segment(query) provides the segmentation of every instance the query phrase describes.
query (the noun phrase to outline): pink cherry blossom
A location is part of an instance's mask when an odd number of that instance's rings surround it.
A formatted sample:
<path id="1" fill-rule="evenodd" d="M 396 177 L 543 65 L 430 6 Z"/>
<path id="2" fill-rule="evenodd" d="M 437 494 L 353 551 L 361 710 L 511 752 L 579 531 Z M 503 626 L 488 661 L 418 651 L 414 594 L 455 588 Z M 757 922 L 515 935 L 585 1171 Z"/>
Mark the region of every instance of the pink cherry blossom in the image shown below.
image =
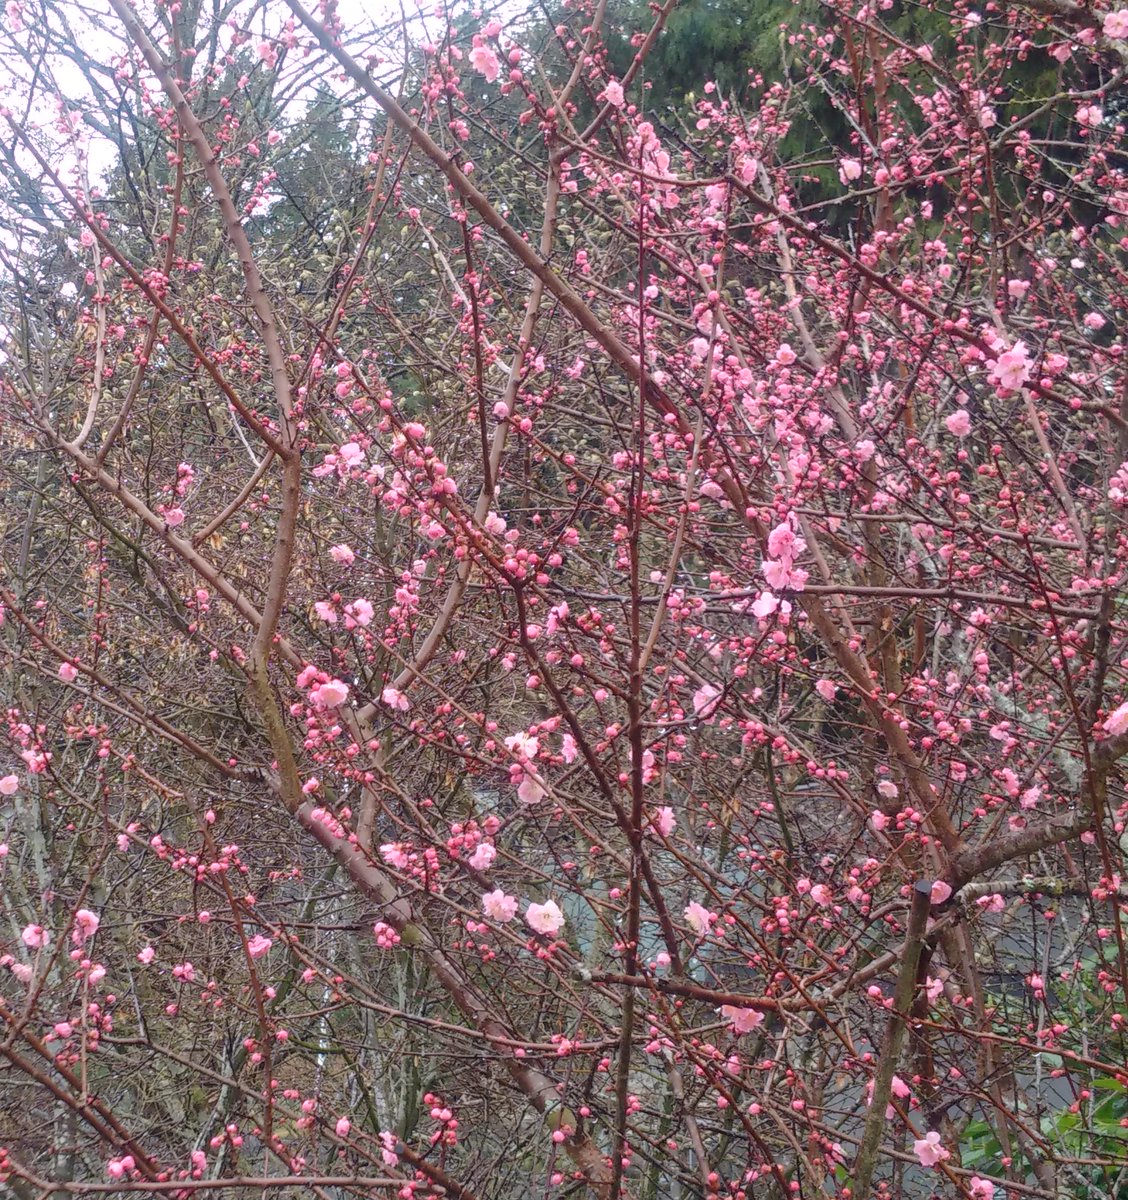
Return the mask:
<path id="1" fill-rule="evenodd" d="M 484 871 L 489 869 L 496 857 L 497 852 L 495 847 L 490 843 L 482 842 L 475 849 L 467 861 L 468 865 L 475 870 Z"/>
<path id="2" fill-rule="evenodd" d="M 796 534 L 790 524 L 784 522 L 774 527 L 768 535 L 768 552 L 772 557 L 792 559 L 805 548 L 805 544 Z"/>
<path id="3" fill-rule="evenodd" d="M 757 597 L 752 606 L 753 615 L 762 620 L 769 616 L 780 608 L 780 601 L 770 590 L 763 590 Z"/>
<path id="4" fill-rule="evenodd" d="M 612 79 L 607 84 L 604 91 L 605 97 L 608 103 L 614 107 L 618 108 L 623 106 L 625 97 L 622 85 L 616 80 Z"/>
<path id="5" fill-rule="evenodd" d="M 713 685 L 706 683 L 697 689 L 693 696 L 692 702 L 695 715 L 700 719 L 707 720 L 713 715 L 717 707 L 721 694 L 721 690 Z"/>
<path id="6" fill-rule="evenodd" d="M 721 1006 L 720 1011 L 723 1018 L 729 1022 L 734 1032 L 739 1035 L 753 1031 L 763 1023 L 764 1012 L 754 1009 L 726 1004 Z"/>
<path id="7" fill-rule="evenodd" d="M 338 452 L 338 458 L 346 469 L 357 469 L 363 464 L 365 457 L 364 450 L 357 442 L 348 442 L 341 446 Z"/>
<path id="8" fill-rule="evenodd" d="M 348 1117 L 342 1116 L 337 1121 L 335 1127 L 335 1133 L 338 1138 L 343 1138 L 347 1137 L 351 1129 L 351 1122 Z"/>
<path id="9" fill-rule="evenodd" d="M 496 53 L 490 48 L 484 45 L 476 45 L 471 50 L 469 56 L 470 64 L 476 71 L 485 76 L 486 80 L 491 83 L 497 80 L 500 70 L 500 64 Z"/>
<path id="10" fill-rule="evenodd" d="M 862 164 L 859 160 L 852 158 L 843 158 L 840 162 L 839 174 L 841 180 L 844 184 L 858 180 L 861 176 L 863 172 Z"/>
<path id="11" fill-rule="evenodd" d="M 1128 701 L 1125 701 L 1106 717 L 1103 723 L 1105 731 L 1111 735 L 1118 736 L 1128 731 Z"/>
<path id="12" fill-rule="evenodd" d="M 948 416 L 944 422 L 948 431 L 955 436 L 961 438 L 966 437 L 971 431 L 971 424 L 970 417 L 966 409 L 960 408 Z"/>
<path id="13" fill-rule="evenodd" d="M 1001 389 L 1016 391 L 1031 377 L 1032 365 L 1027 348 L 1023 341 L 1016 341 L 1011 348 L 1000 353 L 988 369 L 988 377 Z"/>
<path id="14" fill-rule="evenodd" d="M 261 958 L 269 952 L 273 944 L 272 939 L 261 934 L 257 934 L 247 942 L 247 951 L 250 958 L 255 959 Z"/>
<path id="15" fill-rule="evenodd" d="M 1103 17 L 1102 29 L 1105 36 L 1114 40 L 1128 40 L 1128 8 L 1123 8 L 1107 13 Z"/>
<path id="16" fill-rule="evenodd" d="M 406 695 L 391 685 L 387 685 L 382 689 L 381 699 L 387 706 L 397 711 L 407 712 L 411 707 L 411 703 Z"/>
<path id="17" fill-rule="evenodd" d="M 550 899 L 541 904 L 532 903 L 526 908 L 525 918 L 530 927 L 539 933 L 549 935 L 557 933 L 566 922 L 563 914 L 556 902 Z"/>
<path id="18" fill-rule="evenodd" d="M 329 551 L 330 556 L 336 563 L 346 566 L 352 565 L 355 560 L 355 553 L 347 544 L 341 543 L 331 547 Z"/>
<path id="19" fill-rule="evenodd" d="M 898 1075 L 894 1075 L 891 1082 L 891 1095 L 898 1099 L 907 1099 L 911 1094 L 911 1090 Z M 866 1104 L 868 1108 L 873 1103 L 874 1081 L 870 1080 L 866 1087 Z M 896 1107 L 890 1102 L 886 1107 L 885 1114 L 885 1119 L 890 1121 L 896 1118 Z"/>
<path id="20" fill-rule="evenodd" d="M 406 848 L 403 843 L 386 843 L 380 846 L 380 853 L 385 862 L 399 870 L 406 870 L 410 865 L 411 860 Z"/>
<path id="21" fill-rule="evenodd" d="M 673 809 L 668 806 L 663 806 L 657 810 L 651 819 L 652 826 L 664 837 L 670 837 L 677 825 L 677 820 Z"/>
<path id="22" fill-rule="evenodd" d="M 973 1174 L 968 1181 L 968 1191 L 973 1200 L 993 1200 L 996 1189 L 993 1182 Z M 1123 10 L 1126 14 L 1126 23 L 1128 23 L 1128 10 Z M 1128 37 L 1128 32 L 1124 35 Z"/>
<path id="23" fill-rule="evenodd" d="M 13 795 L 19 788 L 19 779 L 17 775 L 13 774 L 8 775 L 0 778 L 0 795 Z"/>
<path id="24" fill-rule="evenodd" d="M 913 1150 L 922 1166 L 931 1167 L 950 1157 L 950 1152 L 941 1145 L 941 1135 L 935 1131 L 929 1131 L 923 1139 L 914 1140 Z"/>
<path id="25" fill-rule="evenodd" d="M 362 627 L 366 627 L 372 622 L 374 615 L 374 607 L 368 599 L 361 597 L 346 606 L 345 613 L 349 619 L 346 623 L 346 628 L 351 628 L 353 624 Z"/>
<path id="26" fill-rule="evenodd" d="M 526 770 L 521 773 L 521 777 L 517 789 L 518 798 L 525 804 L 534 804 L 543 798 L 546 793 L 546 788 L 537 774 L 530 770 Z"/>
<path id="27" fill-rule="evenodd" d="M 891 1093 L 893 1097 L 903 1100 L 908 1099 L 911 1095 L 911 1090 L 905 1082 L 898 1076 L 894 1075 L 891 1082 Z M 866 1101 L 867 1107 L 872 1104 L 874 1087 L 874 1083 L 871 1079 L 866 1088 Z M 894 1120 L 896 1116 L 896 1107 L 890 1102 L 885 1109 L 885 1120 Z"/>
<path id="28" fill-rule="evenodd" d="M 345 838 L 346 830 L 332 813 L 322 807 L 314 807 L 310 813 L 311 820 L 322 826 L 335 838 Z M 303 791 L 307 789 L 303 786 Z M 312 783 L 317 781 L 309 781 Z"/>
<path id="29" fill-rule="evenodd" d="M 537 756 L 540 740 L 536 737 L 523 730 L 504 738 L 504 745 L 524 762 Z"/>
<path id="30" fill-rule="evenodd" d="M 761 569 L 770 588 L 778 590 L 803 590 L 808 573 L 794 566 L 795 561 L 806 549 L 806 541 L 797 534 L 789 521 L 776 525 L 768 535 L 767 550 L 771 557 L 762 563 Z"/>
<path id="31" fill-rule="evenodd" d="M 38 924 L 29 924 L 23 928 L 21 936 L 23 941 L 29 948 L 37 949 L 46 947 L 50 940 L 50 933 Z"/>
<path id="32" fill-rule="evenodd" d="M 952 887 L 945 881 L 941 880 L 937 880 L 931 885 L 930 894 L 930 900 L 933 905 L 943 904 L 952 894 Z"/>
<path id="33" fill-rule="evenodd" d="M 156 953 L 152 946 L 145 946 L 137 955 L 137 960 L 144 965 L 148 965 L 154 960 Z"/>
<path id="34" fill-rule="evenodd" d="M 482 895 L 481 902 L 483 911 L 488 918 L 502 924 L 512 921 L 516 915 L 518 904 L 516 896 L 508 895 L 500 888 Z"/>
<path id="35" fill-rule="evenodd" d="M 40 774 L 44 773 L 52 756 L 50 753 L 46 753 L 30 750 L 21 751 L 21 757 L 32 774 Z"/>
<path id="36" fill-rule="evenodd" d="M 86 908 L 81 908 L 76 911 L 74 918 L 74 928 L 72 934 L 72 938 L 76 944 L 81 944 L 94 936 L 100 926 L 100 919 L 98 915 Z"/>
<path id="37" fill-rule="evenodd" d="M 815 682 L 815 690 L 820 697 L 827 703 L 833 702 L 837 694 L 837 685 L 831 680 L 825 679 L 821 679 Z"/>
<path id="38" fill-rule="evenodd" d="M 318 707 L 327 708 L 337 708 L 346 702 L 349 696 L 349 686 L 339 679 L 333 679 L 313 689 L 310 693 L 310 697 Z"/>
<path id="39" fill-rule="evenodd" d="M 806 571 L 794 567 L 790 561 L 786 560 L 778 561 L 769 559 L 762 562 L 762 569 L 765 580 L 772 589 L 802 591 L 808 576 Z"/>
<path id="40" fill-rule="evenodd" d="M 712 925 L 717 920 L 717 915 L 709 910 L 697 901 L 691 901 L 685 908 L 683 914 L 684 918 L 699 938 L 704 937 L 708 934 Z"/>
<path id="41" fill-rule="evenodd" d="M 78 670 L 74 665 L 68 662 L 64 662 L 59 665 L 57 674 L 59 679 L 65 683 L 73 683 L 78 676 Z"/>

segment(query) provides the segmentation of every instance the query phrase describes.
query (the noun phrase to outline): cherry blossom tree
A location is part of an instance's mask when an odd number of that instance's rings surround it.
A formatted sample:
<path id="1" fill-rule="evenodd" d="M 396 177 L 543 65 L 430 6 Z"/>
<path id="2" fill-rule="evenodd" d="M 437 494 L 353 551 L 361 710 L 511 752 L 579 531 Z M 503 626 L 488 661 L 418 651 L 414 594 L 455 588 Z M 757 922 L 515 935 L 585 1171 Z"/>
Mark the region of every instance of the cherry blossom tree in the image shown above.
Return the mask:
<path id="1" fill-rule="evenodd" d="M 799 8 L 780 31 L 781 62 L 723 90 L 707 77 L 683 107 L 650 106 L 649 62 L 677 0 L 628 15 L 591 0 L 544 11 L 427 10 L 379 28 L 337 4 L 10 0 L 5 9 L 0 268 L 0 604 L 5 716 L 0 764 L 0 1182 L 16 1196 L 710 1197 L 1110 1197 L 1128 1186 L 1125 756 L 1128 751 L 1128 375 L 1125 370 L 1128 173 L 1121 111 L 1128 60 L 1128 9 L 1050 1 L 929 4 L 918 22 L 891 2 Z"/>

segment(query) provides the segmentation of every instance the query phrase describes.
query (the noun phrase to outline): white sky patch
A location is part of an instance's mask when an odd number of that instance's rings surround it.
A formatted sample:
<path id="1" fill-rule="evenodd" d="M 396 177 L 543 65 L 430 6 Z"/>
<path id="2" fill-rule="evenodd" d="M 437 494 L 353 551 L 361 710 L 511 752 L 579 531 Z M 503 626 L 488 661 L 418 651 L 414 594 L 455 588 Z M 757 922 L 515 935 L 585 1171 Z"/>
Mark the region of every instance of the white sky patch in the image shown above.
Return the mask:
<path id="1" fill-rule="evenodd" d="M 70 195 L 84 199 L 91 209 L 98 212 L 98 196 L 119 164 L 118 138 L 133 143 L 130 113 L 144 122 L 168 107 L 161 85 L 127 39 L 124 27 L 107 0 L 16 0 L 0 13 L 0 128 L 29 184 L 0 193 L 0 273 L 7 255 L 29 258 L 20 246 L 34 247 L 46 228 L 68 227 L 68 244 L 80 262 L 92 265 L 97 249 L 80 245 L 81 226 L 72 205 L 2 118 L 9 115 L 21 125 Z M 208 56 L 222 67 L 225 58 L 244 63 L 248 85 L 257 72 L 272 70 L 270 47 L 279 49 L 273 95 L 281 100 L 278 131 L 283 135 L 306 115 L 318 89 L 370 106 L 330 60 L 313 69 L 303 50 L 312 37 L 283 3 L 237 3 L 219 29 L 214 54 L 206 41 L 212 26 L 202 23 L 195 34 L 201 67 Z M 338 0 L 348 50 L 394 90 L 405 59 L 419 47 L 441 43 L 448 21 L 485 24 L 492 16 L 508 17 L 511 27 L 525 8 L 508 0 L 486 7 L 425 8 L 397 0 Z M 246 147 L 270 131 L 250 128 L 229 147 L 231 154 L 261 159 L 264 176 L 274 161 L 266 145 Z M 146 5 L 140 15 L 162 53 L 169 55 L 167 16 Z M 263 213 L 282 197 L 267 184 L 261 190 L 254 212 Z"/>
<path id="2" fill-rule="evenodd" d="M 118 161 L 118 146 L 97 128 L 97 121 L 75 120 L 75 114 L 92 113 L 106 117 L 107 92 L 122 81 L 115 73 L 122 70 L 126 88 L 132 91 L 136 51 L 129 62 L 124 27 L 105 0 L 89 4 L 49 1 L 41 10 L 27 2 L 20 17 L 0 14 L 0 109 L 12 114 L 35 135 L 39 147 L 68 187 L 86 188 L 104 181 Z M 406 45 L 419 45 L 436 36 L 441 24 L 434 14 L 390 0 L 340 0 L 337 8 L 346 28 L 346 42 L 366 60 L 373 54 L 388 64 L 388 76 L 395 75 L 405 51 L 404 22 L 407 26 Z M 253 53 L 259 43 L 278 42 L 293 14 L 282 4 L 259 9 L 249 4 L 236 7 L 221 27 L 218 40 L 219 58 L 234 51 L 236 33 L 245 34 L 240 51 L 259 69 L 265 69 Z M 309 70 L 299 51 L 282 64 L 280 88 L 287 95 L 287 122 L 299 119 L 314 89 L 297 82 Z M 158 105 L 164 103 L 159 81 L 144 67 L 135 81 Z M 335 74 L 326 73 L 317 82 L 343 95 L 354 89 Z M 40 169 L 26 149 L 18 151 L 19 162 L 30 176 L 40 177 Z M 167 55 L 169 37 L 156 25 L 154 40 Z M 308 42 L 310 35 L 300 25 L 294 30 L 300 42 Z M 135 93 L 124 98 L 126 107 L 140 103 Z M 72 47 L 88 61 L 80 64 L 68 51 Z M 152 12 L 141 14 L 150 25 Z M 287 74 L 295 78 L 287 89 Z"/>

